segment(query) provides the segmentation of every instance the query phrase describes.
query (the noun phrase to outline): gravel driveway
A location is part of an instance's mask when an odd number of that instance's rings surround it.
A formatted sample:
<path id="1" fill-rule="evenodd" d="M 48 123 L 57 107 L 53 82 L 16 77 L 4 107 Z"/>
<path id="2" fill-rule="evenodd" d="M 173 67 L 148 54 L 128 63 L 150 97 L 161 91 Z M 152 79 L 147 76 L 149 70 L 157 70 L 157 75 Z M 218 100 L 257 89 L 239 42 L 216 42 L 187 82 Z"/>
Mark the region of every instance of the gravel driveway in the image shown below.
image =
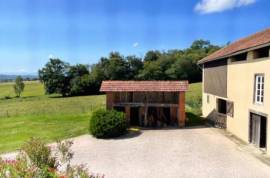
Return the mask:
<path id="1" fill-rule="evenodd" d="M 161 130 L 145 130 L 139 135 L 127 138 L 104 140 L 95 139 L 88 135 L 82 136 L 75 139 L 73 149 L 75 153 L 74 163 L 78 164 L 82 163 L 86 163 L 92 172 L 105 174 L 107 178 L 158 178 L 199 177 L 214 177 L 218 178 L 225 177 L 253 177 L 270 177 L 270 167 L 248 153 L 242 150 L 239 146 L 216 130 L 212 128 L 195 128 L 191 129 Z"/>

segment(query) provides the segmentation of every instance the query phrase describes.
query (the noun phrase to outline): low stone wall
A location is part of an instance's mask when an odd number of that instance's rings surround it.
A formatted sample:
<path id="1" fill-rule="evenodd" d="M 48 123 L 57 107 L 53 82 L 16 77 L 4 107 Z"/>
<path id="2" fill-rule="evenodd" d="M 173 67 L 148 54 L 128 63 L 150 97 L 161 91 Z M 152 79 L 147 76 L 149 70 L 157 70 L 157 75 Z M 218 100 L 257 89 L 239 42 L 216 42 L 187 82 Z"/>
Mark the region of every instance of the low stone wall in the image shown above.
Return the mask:
<path id="1" fill-rule="evenodd" d="M 226 128 L 227 126 L 227 116 L 223 114 L 218 113 L 216 110 L 213 110 L 207 117 L 207 122 L 215 127 L 222 128 Z"/>

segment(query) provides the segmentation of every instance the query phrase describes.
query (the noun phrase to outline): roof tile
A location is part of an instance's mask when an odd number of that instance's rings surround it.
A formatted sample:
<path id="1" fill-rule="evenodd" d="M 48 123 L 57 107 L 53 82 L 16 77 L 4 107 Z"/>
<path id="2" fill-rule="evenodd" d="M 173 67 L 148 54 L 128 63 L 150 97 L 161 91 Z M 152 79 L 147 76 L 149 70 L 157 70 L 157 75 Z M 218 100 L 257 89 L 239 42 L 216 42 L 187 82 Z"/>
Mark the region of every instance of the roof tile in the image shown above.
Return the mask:
<path id="1" fill-rule="evenodd" d="M 244 38 L 241 39 L 223 48 L 204 58 L 198 62 L 200 64 L 224 58 L 224 57 L 228 57 L 231 55 L 232 55 L 237 52 L 251 48 L 269 43 L 270 43 L 270 28 L 267 29 L 263 31 L 259 32 L 258 32 L 248 37 Z"/>
<path id="2" fill-rule="evenodd" d="M 188 81 L 103 81 L 100 90 L 102 92 L 135 92 L 133 91 L 142 92 L 170 92 L 187 91 L 188 89 Z"/>

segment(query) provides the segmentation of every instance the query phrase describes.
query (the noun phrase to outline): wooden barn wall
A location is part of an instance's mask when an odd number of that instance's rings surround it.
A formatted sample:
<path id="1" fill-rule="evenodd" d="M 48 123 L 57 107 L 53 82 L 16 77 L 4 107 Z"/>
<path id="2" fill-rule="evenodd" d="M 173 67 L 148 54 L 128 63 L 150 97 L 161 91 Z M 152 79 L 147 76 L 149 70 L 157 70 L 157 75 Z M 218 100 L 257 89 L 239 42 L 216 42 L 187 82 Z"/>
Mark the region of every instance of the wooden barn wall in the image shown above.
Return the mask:
<path id="1" fill-rule="evenodd" d="M 222 97 L 226 98 L 227 96 L 227 60 L 225 59 L 223 60 L 221 60 L 209 63 L 204 64 L 204 92 L 207 93 Z"/>
<path id="2" fill-rule="evenodd" d="M 178 99 L 179 93 L 177 92 L 118 92 L 114 93 L 113 99 L 115 103 L 130 103 L 134 102 L 135 103 L 163 103 L 178 104 Z"/>

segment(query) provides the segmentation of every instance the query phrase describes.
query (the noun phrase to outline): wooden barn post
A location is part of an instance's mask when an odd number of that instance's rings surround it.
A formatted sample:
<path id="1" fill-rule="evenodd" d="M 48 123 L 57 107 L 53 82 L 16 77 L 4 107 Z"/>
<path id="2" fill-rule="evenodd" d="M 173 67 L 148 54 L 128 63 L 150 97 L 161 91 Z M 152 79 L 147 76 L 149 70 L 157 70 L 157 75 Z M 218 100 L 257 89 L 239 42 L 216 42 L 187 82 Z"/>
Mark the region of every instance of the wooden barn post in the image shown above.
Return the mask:
<path id="1" fill-rule="evenodd" d="M 106 95 L 106 106 L 107 110 L 109 110 L 113 109 L 113 93 L 111 92 L 107 92 Z"/>
<path id="2" fill-rule="evenodd" d="M 130 117 L 131 107 L 129 106 L 125 106 L 125 114 L 128 126 L 129 124 L 130 126 Z"/>
<path id="3" fill-rule="evenodd" d="M 185 93 L 186 92 L 183 91 L 179 92 L 179 96 L 178 109 L 178 123 L 179 127 L 184 127 L 185 125 L 186 116 L 185 113 Z"/>

